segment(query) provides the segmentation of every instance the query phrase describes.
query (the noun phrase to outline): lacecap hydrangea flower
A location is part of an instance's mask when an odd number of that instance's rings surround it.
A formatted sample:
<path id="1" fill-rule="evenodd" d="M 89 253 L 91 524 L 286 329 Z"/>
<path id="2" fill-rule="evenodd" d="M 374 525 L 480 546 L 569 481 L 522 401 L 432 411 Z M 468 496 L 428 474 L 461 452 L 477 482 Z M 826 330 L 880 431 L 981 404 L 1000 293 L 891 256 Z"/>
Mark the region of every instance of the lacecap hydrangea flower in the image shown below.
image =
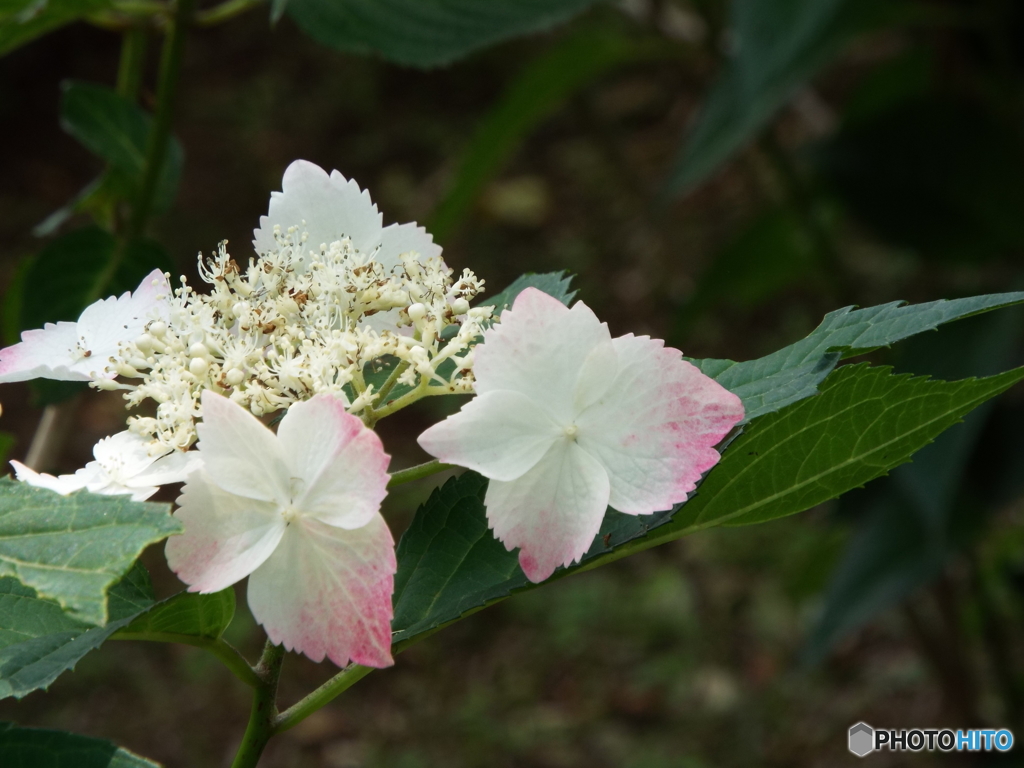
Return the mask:
<path id="1" fill-rule="evenodd" d="M 567 566 L 583 557 L 598 533 L 608 505 L 625 514 L 651 514 L 684 501 L 702 475 L 721 458 L 714 447 L 744 417 L 740 399 L 703 374 L 660 340 L 630 335 L 614 338 L 586 305 L 578 301 L 571 309 L 539 290 L 527 288 L 484 336 L 483 343 L 475 348 L 475 398 L 454 415 L 420 435 L 419 445 L 442 461 L 472 469 L 490 479 L 485 498 L 487 519 L 495 534 L 509 549 L 520 547 L 520 564 L 530 581 L 544 581 L 559 566 Z"/>
<path id="2" fill-rule="evenodd" d="M 248 576 L 248 602 L 253 615 L 273 642 L 321 661 L 325 656 L 341 667 L 351 662 L 377 667 L 390 666 L 393 577 L 397 567 L 392 536 L 378 508 L 386 493 L 388 458 L 377 435 L 345 410 L 345 403 L 334 395 L 322 394 L 291 406 L 279 425 L 276 435 L 240 406 L 207 389 L 202 395 L 204 419 L 198 427 L 202 469 L 188 477 L 174 516 L 185 524 L 184 534 L 170 538 L 165 549 L 169 565 L 193 592 L 217 592 Z"/>

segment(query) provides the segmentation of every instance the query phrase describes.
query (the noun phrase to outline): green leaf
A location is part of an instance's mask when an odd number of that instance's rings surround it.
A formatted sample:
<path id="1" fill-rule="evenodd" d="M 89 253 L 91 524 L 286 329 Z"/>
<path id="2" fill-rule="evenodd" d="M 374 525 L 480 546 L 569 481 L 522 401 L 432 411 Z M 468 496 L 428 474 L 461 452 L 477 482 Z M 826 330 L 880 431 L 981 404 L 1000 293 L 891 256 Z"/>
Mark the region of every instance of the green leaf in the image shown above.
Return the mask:
<path id="1" fill-rule="evenodd" d="M 91 14 L 108 9 L 113 4 L 108 0 L 1 0 L 0 5 L 0 55 L 5 54 L 26 43 L 46 33 Z"/>
<path id="2" fill-rule="evenodd" d="M 514 591 L 533 587 L 519 567 L 517 551 L 509 551 L 489 532 L 483 502 L 488 481 L 475 472 L 467 471 L 434 491 L 420 509 L 397 547 L 398 567 L 395 580 L 393 642 L 401 642 L 510 595 Z M 584 564 L 670 520 L 673 511 L 647 516 L 631 516 L 609 510 L 593 546 L 583 559 Z"/>
<path id="3" fill-rule="evenodd" d="M 936 328 L 941 324 L 1024 302 L 1024 291 L 908 305 L 898 302 L 862 309 L 847 307 L 829 313 L 812 333 L 798 342 L 759 359 L 740 363 L 717 359 L 691 360 L 699 369 L 743 399 L 748 421 L 814 394 L 818 385 L 834 367 L 838 360 L 885 347 L 910 336 Z"/>
<path id="4" fill-rule="evenodd" d="M 586 29 L 561 40 L 525 66 L 485 117 L 466 149 L 451 185 L 426 227 L 440 241 L 444 241 L 465 217 L 484 186 L 502 167 L 520 145 L 525 137 L 575 93 L 608 71 L 630 61 L 662 55 L 666 49 L 619 35 L 604 29 Z"/>
<path id="5" fill-rule="evenodd" d="M 741 525 L 762 522 L 807 509 L 860 486 L 910 459 L 913 453 L 932 442 L 942 431 L 959 422 L 967 413 L 1024 378 L 1023 367 L 996 376 L 952 382 L 889 373 L 889 369 L 861 364 L 841 367 L 829 378 L 820 395 L 763 418 L 735 441 L 715 472 L 710 473 L 694 502 L 687 505 L 665 530 L 694 530 L 720 524 Z"/>
<path id="6" fill-rule="evenodd" d="M 127 496 L 95 495 L 82 491 L 66 496 L 5 478 L 0 480 L 0 576 L 13 576 L 43 597 L 55 600 L 74 618 L 95 625 L 104 625 L 108 621 L 107 592 L 129 569 L 145 547 L 181 530 L 181 525 L 169 515 L 169 505 L 131 501 Z"/>
<path id="7" fill-rule="evenodd" d="M 429 67 L 450 63 L 480 48 L 514 37 L 548 29 L 565 21 L 594 4 L 599 0 L 290 0 L 287 12 L 304 32 L 326 45 L 351 53 L 376 53 L 393 62 L 420 67 Z"/>
<path id="8" fill-rule="evenodd" d="M 609 512 L 599 535 L 580 565 L 557 571 L 554 578 L 593 567 L 707 527 L 761 522 L 808 509 L 882 475 L 903 462 L 973 408 L 1024 378 L 1024 367 L 986 379 L 948 382 L 891 374 L 888 368 L 873 368 L 863 364 L 843 367 L 829 378 L 820 395 L 759 419 L 734 441 L 688 502 L 662 514 L 636 518 Z M 468 472 L 434 492 L 399 543 L 393 628 L 396 643 L 406 640 L 531 586 L 519 569 L 515 553 L 506 552 L 488 531 L 483 503 L 485 480 Z"/>
<path id="9" fill-rule="evenodd" d="M 689 133 L 683 151 L 670 174 L 667 191 L 673 195 L 685 193 L 697 186 L 754 137 L 803 84 L 834 58 L 856 35 L 878 24 L 882 12 L 890 13 L 902 4 L 891 5 L 874 0 L 778 0 L 768 3 L 758 0 L 733 0 L 732 9 L 733 54 L 704 104 L 697 123 Z"/>
<path id="10" fill-rule="evenodd" d="M 0 764 L 7 768 L 161 768 L 158 764 L 134 754 L 107 741 L 85 737 L 60 731 L 18 727 L 11 723 L 0 723 Z"/>
<path id="11" fill-rule="evenodd" d="M 119 636 L 143 635 L 186 636 L 213 639 L 219 639 L 232 621 L 235 610 L 235 595 L 233 587 L 212 594 L 180 593 L 155 605 L 119 631 Z"/>
<path id="12" fill-rule="evenodd" d="M 37 689 L 46 688 L 63 672 L 70 669 L 86 654 L 100 645 L 154 602 L 148 572 L 137 562 L 130 572 L 109 591 L 107 602 L 109 621 L 104 627 L 93 627 L 64 613 L 56 602 L 39 597 L 36 592 L 12 577 L 0 577 L 0 699 L 12 696 L 19 698 Z"/>
<path id="13" fill-rule="evenodd" d="M 553 272 L 540 274 L 530 273 L 522 275 L 505 289 L 496 295 L 477 301 L 482 306 L 495 306 L 495 315 L 498 315 L 514 303 L 516 297 L 525 289 L 531 287 L 536 288 L 552 296 L 568 306 L 577 292 L 569 289 L 573 276 L 563 272 Z"/>
<path id="14" fill-rule="evenodd" d="M 153 117 L 109 87 L 76 81 L 66 81 L 62 86 L 61 123 L 64 130 L 126 177 L 134 194 L 140 190 L 144 171 L 147 141 Z M 160 212 L 170 207 L 176 194 L 183 163 L 183 151 L 179 142 L 172 138 L 158 182 L 154 203 L 155 209 Z"/>
<path id="15" fill-rule="evenodd" d="M 913 462 L 897 468 L 887 480 L 872 486 L 869 492 L 845 497 L 844 502 L 862 512 L 856 531 L 832 577 L 822 607 L 810 631 L 803 655 L 809 664 L 820 660 L 835 642 L 938 576 L 952 555 L 968 544 L 987 519 L 976 493 L 957 493 L 963 486 L 964 475 L 994 402 L 990 401 L 972 411 L 963 424 L 949 430 L 916 454 Z M 1020 308 L 1008 312 L 976 318 L 938 333 L 917 337 L 901 350 L 900 361 L 906 369 L 956 377 L 992 373 L 1011 362 L 1023 329 Z"/>

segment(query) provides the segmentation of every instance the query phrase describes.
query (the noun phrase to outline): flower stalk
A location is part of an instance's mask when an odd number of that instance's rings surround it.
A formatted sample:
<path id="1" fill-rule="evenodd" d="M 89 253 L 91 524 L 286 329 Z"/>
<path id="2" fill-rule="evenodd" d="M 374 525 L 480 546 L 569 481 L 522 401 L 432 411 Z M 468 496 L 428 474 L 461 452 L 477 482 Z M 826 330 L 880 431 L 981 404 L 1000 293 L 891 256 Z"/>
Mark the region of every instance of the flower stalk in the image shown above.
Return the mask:
<path id="1" fill-rule="evenodd" d="M 270 738 L 274 733 L 274 726 L 278 716 L 276 702 L 278 684 L 284 653 L 283 647 L 274 645 L 268 638 L 261 659 L 253 671 L 259 682 L 255 689 L 249 722 L 241 744 L 232 764 L 232 768 L 255 768 Z"/>

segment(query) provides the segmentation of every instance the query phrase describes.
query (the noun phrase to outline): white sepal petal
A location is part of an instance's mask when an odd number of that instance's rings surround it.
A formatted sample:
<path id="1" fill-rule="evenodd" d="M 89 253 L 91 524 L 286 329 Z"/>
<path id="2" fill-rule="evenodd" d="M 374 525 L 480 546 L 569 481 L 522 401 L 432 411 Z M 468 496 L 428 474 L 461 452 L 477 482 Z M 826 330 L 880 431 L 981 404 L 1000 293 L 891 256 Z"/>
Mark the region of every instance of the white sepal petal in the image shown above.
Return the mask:
<path id="1" fill-rule="evenodd" d="M 393 663 L 390 651 L 393 579 L 396 568 L 393 539 L 383 518 L 378 513 L 363 527 L 352 530 L 338 528 L 308 517 L 301 518 L 290 525 L 277 549 L 249 578 L 248 601 L 254 617 L 262 624 L 271 640 L 320 662 L 325 656 L 342 668 L 350 662 L 375 667 L 389 666 Z"/>
<path id="2" fill-rule="evenodd" d="M 601 464 L 570 440 L 564 439 L 554 445 L 532 470 L 512 482 L 490 480 L 485 499 L 487 518 L 496 536 L 509 549 L 520 546 L 519 562 L 530 581 L 538 583 L 548 578 L 558 566 L 567 566 L 581 558 L 589 548 L 600 529 L 606 509 L 609 492 L 608 476 Z"/>

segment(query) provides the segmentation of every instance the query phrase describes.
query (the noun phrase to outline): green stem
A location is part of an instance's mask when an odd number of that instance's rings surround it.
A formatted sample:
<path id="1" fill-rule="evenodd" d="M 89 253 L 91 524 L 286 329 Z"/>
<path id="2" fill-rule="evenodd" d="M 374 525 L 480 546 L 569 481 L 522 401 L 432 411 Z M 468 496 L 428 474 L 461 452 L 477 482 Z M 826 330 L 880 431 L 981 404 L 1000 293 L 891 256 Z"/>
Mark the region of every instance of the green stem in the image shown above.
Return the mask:
<path id="1" fill-rule="evenodd" d="M 281 733 L 296 725 L 311 714 L 321 708 L 368 674 L 373 671 L 373 668 L 353 664 L 343 670 L 294 705 L 283 712 L 276 718 L 273 728 L 273 734 Z"/>
<path id="2" fill-rule="evenodd" d="M 117 82 L 117 90 L 118 94 L 133 103 L 137 101 L 141 85 L 147 38 L 145 30 L 140 25 L 126 30 L 123 35 Z"/>
<path id="3" fill-rule="evenodd" d="M 113 640 L 130 640 L 184 644 L 203 649 L 213 654 L 240 680 L 251 687 L 256 688 L 262 684 L 262 680 L 236 649 L 224 640 L 199 637 L 174 633 L 158 633 L 154 632 L 136 633 L 121 633 L 114 634 Z"/>
<path id="4" fill-rule="evenodd" d="M 169 142 L 175 99 L 188 26 L 191 21 L 195 0 L 178 0 L 163 47 L 157 94 L 157 110 L 148 136 L 144 169 L 140 193 L 128 228 L 128 241 L 135 240 L 142 235 L 151 211 L 160 175 L 163 168 Z"/>
<path id="5" fill-rule="evenodd" d="M 381 387 L 376 394 L 377 398 L 376 402 L 383 403 L 386 397 L 393 389 L 401 375 L 408 369 L 409 365 L 408 361 L 401 361 L 395 368 Z"/>
<path id="6" fill-rule="evenodd" d="M 255 768 L 270 738 L 275 733 L 274 728 L 278 718 L 276 703 L 277 690 L 284 653 L 283 646 L 276 646 L 268 639 L 261 658 L 254 671 L 261 682 L 255 689 L 249 722 L 241 744 L 232 764 L 232 768 Z"/>
<path id="7" fill-rule="evenodd" d="M 197 14 L 195 21 L 199 26 L 212 26 L 226 21 L 244 13 L 251 9 L 264 4 L 264 0 L 229 0 L 221 4 Z"/>
<path id="8" fill-rule="evenodd" d="M 427 477 L 434 474 L 454 468 L 455 465 L 442 463 L 436 459 L 429 462 L 398 471 L 392 474 L 387 486 L 389 488 L 412 481 Z"/>

